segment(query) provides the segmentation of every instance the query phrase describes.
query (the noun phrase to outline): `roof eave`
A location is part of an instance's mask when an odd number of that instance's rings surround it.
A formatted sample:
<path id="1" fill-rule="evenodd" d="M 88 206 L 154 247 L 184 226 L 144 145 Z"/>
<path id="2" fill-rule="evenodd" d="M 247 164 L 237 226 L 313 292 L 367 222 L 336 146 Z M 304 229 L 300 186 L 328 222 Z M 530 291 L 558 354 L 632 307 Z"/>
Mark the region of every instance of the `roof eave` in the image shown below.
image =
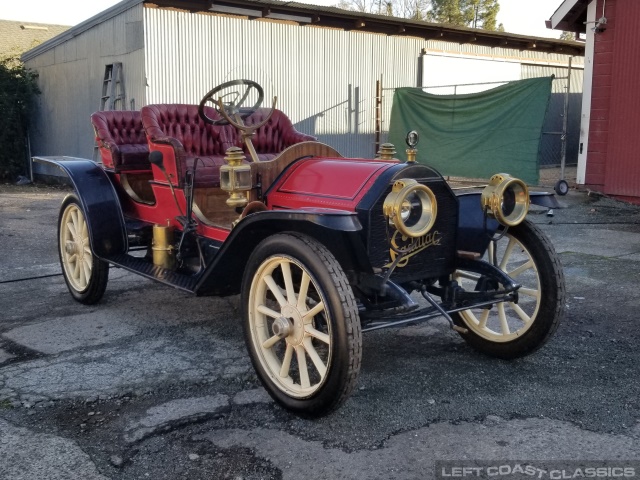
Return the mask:
<path id="1" fill-rule="evenodd" d="M 143 3 L 144 0 L 124 0 L 115 5 L 67 30 L 61 34 L 29 50 L 22 54 L 21 59 L 24 62 L 28 61 L 49 50 L 52 49 L 70 39 L 101 23 L 114 17 L 138 4 Z"/>

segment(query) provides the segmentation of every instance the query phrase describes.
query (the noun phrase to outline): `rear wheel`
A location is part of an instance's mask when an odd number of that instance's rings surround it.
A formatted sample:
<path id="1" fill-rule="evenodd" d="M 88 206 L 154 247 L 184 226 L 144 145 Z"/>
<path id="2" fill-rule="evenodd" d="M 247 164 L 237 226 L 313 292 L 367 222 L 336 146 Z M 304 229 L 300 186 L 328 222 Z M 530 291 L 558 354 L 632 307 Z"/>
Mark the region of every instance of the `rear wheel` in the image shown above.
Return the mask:
<path id="1" fill-rule="evenodd" d="M 109 265 L 92 254 L 90 242 L 88 227 L 83 210 L 77 197 L 70 195 L 65 200 L 61 208 L 58 225 L 59 255 L 65 281 L 72 296 L 79 302 L 85 304 L 94 304 L 101 299 L 105 291 L 108 279 Z"/>
<path id="2" fill-rule="evenodd" d="M 269 393 L 282 406 L 297 413 L 309 416 L 321 416 L 337 408 L 348 398 L 356 383 L 361 361 L 361 333 L 358 312 L 351 288 L 339 263 L 323 245 L 309 237 L 293 234 L 278 234 L 260 243 L 249 260 L 244 278 L 242 294 L 245 338 L 252 361 L 258 376 Z"/>
<path id="3" fill-rule="evenodd" d="M 454 322 L 467 329 L 469 333 L 462 333 L 463 338 L 474 348 L 486 354 L 507 359 L 516 358 L 529 354 L 541 347 L 554 333 L 564 314 L 565 296 L 564 274 L 558 257 L 548 238 L 533 224 L 526 220 L 519 225 L 508 229 L 507 234 L 499 240 L 491 243 L 484 259 L 496 265 L 522 286 L 519 290 L 518 303 L 510 302 L 498 303 L 489 308 L 469 309 L 452 315 Z M 480 284 L 487 284 L 487 282 L 478 282 L 480 275 L 471 272 L 457 271 L 453 277 L 466 289 L 472 291 Z"/>

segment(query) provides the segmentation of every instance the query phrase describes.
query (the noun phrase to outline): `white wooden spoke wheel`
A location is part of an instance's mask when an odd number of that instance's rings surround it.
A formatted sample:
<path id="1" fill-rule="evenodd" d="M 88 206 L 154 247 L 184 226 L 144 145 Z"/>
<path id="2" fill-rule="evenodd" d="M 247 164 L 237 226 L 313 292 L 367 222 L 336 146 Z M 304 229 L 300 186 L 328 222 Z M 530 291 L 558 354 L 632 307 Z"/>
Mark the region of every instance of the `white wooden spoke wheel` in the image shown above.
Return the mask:
<path id="1" fill-rule="evenodd" d="M 59 255 L 64 278 L 71 295 L 78 301 L 85 304 L 93 304 L 101 299 L 105 291 L 108 279 L 108 264 L 94 256 L 91 247 L 89 229 L 84 212 L 78 200 L 74 195 L 70 195 L 64 201 L 61 208 L 58 225 Z"/>
<path id="2" fill-rule="evenodd" d="M 60 228 L 60 254 L 62 261 L 62 266 L 65 272 L 67 279 L 74 289 L 80 292 L 86 290 L 92 275 L 93 261 L 93 257 L 90 246 L 88 228 L 82 211 L 76 204 L 72 203 L 67 206 L 63 213 Z"/>
<path id="3" fill-rule="evenodd" d="M 555 330 L 563 315 L 565 298 L 564 276 L 559 259 L 547 237 L 532 223 L 526 221 L 521 224 L 508 230 L 506 235 L 495 242 L 491 242 L 483 260 L 492 263 L 513 278 L 521 287 L 518 291 L 518 302 L 499 302 L 490 307 L 464 310 L 452 316 L 456 323 L 467 328 L 469 332 L 461 335 L 474 347 L 485 353 L 505 358 L 515 358 L 531 352 L 543 345 Z M 466 291 L 474 291 L 479 284 L 480 275 L 464 271 L 456 271 L 454 277 Z M 503 289 L 501 285 L 495 285 L 491 288 Z"/>
<path id="4" fill-rule="evenodd" d="M 304 267 L 291 258 L 280 256 L 274 256 L 265 261 L 255 276 L 251 289 L 250 325 L 260 361 L 278 387 L 292 396 L 299 398 L 308 396 L 318 389 L 327 375 L 327 368 L 331 361 L 331 328 L 327 318 L 328 313 L 320 290 Z"/>
<path id="5" fill-rule="evenodd" d="M 496 253 L 497 266 L 522 286 L 518 291 L 518 303 L 508 302 L 499 303 L 490 308 L 472 309 L 460 312 L 466 326 L 482 337 L 495 342 L 507 342 L 521 335 L 531 327 L 537 316 L 541 300 L 541 289 L 539 272 L 532 255 L 522 243 L 511 234 L 507 234 L 501 241 L 491 243 L 484 260 L 493 259 Z M 467 290 L 473 291 L 481 275 L 460 271 L 456 271 L 455 279 Z"/>
<path id="6" fill-rule="evenodd" d="M 333 410 L 345 401 L 356 384 L 361 358 L 361 334 L 358 312 L 352 290 L 340 265 L 330 251 L 315 239 L 299 234 L 290 233 L 270 236 L 259 244 L 249 259 L 243 281 L 242 298 L 245 321 L 245 338 L 257 375 L 273 398 L 286 408 L 307 416 L 321 416 Z"/>

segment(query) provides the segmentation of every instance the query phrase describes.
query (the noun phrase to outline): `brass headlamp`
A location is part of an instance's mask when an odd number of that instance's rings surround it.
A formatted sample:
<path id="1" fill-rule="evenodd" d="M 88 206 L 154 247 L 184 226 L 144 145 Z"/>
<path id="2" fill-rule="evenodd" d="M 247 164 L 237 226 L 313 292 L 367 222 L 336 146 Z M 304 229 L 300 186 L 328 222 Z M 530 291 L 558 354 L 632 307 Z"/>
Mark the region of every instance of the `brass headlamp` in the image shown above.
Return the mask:
<path id="1" fill-rule="evenodd" d="M 493 175 L 488 184 L 484 189 L 481 195 L 481 204 L 487 215 L 495 219 L 504 226 L 515 226 L 521 223 L 525 218 L 528 212 L 530 203 L 528 188 L 524 182 L 507 174 L 501 173 Z"/>
<path id="2" fill-rule="evenodd" d="M 425 235 L 434 225 L 437 213 L 437 202 L 434 194 L 429 188 L 412 179 L 399 179 L 393 185 L 392 190 L 385 199 L 383 206 L 383 213 L 401 234 L 408 237 L 420 237 Z"/>
<path id="3" fill-rule="evenodd" d="M 220 167 L 220 188 L 229 193 L 229 197 L 225 202 L 231 207 L 238 208 L 242 208 L 247 205 L 248 199 L 245 192 L 250 191 L 252 187 L 251 169 L 249 164 L 244 164 L 245 158 L 244 154 L 241 148 L 237 147 L 230 147 L 227 151 L 224 159 L 227 164 Z"/>

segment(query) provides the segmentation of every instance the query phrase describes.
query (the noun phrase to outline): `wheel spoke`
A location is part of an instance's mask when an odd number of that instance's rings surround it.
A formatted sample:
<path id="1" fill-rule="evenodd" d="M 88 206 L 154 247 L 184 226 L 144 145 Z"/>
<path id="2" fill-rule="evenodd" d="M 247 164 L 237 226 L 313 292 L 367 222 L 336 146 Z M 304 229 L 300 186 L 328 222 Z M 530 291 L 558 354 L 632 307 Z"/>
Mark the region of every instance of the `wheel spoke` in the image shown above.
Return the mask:
<path id="1" fill-rule="evenodd" d="M 75 234 L 74 236 L 77 240 L 77 236 L 81 235 L 80 234 L 79 221 L 79 210 L 76 209 L 72 210 L 71 218 L 73 225 Z"/>
<path id="2" fill-rule="evenodd" d="M 90 266 L 86 263 L 86 259 L 83 263 L 84 280 L 83 285 L 87 286 L 91 277 L 91 270 Z"/>
<path id="3" fill-rule="evenodd" d="M 519 294 L 521 294 L 538 299 L 540 296 L 540 291 L 536 289 L 525 288 L 521 287 L 518 291 Z"/>
<path id="4" fill-rule="evenodd" d="M 487 251 L 488 258 L 488 262 L 493 265 L 494 263 L 494 259 L 495 243 L 494 241 L 490 241 Z"/>
<path id="5" fill-rule="evenodd" d="M 257 311 L 267 316 L 275 319 L 281 316 L 281 314 L 262 304 L 261 304 L 257 306 Z"/>
<path id="6" fill-rule="evenodd" d="M 310 388 L 310 383 L 309 374 L 306 359 L 305 350 L 303 346 L 299 345 L 296 349 L 298 364 L 299 373 L 300 379 L 300 384 L 302 388 Z"/>
<path id="7" fill-rule="evenodd" d="M 294 348 L 291 344 L 287 344 L 287 346 L 283 360 L 280 372 L 280 377 L 284 378 L 288 377 L 291 362 Z"/>
<path id="8" fill-rule="evenodd" d="M 479 323 L 479 328 L 482 329 L 486 328 L 486 325 L 489 317 L 490 311 L 489 309 L 485 309 L 482 314 Z"/>
<path id="9" fill-rule="evenodd" d="M 525 325 L 531 322 L 531 317 L 525 312 L 524 311 L 520 306 L 514 303 L 509 303 L 510 306 L 517 314 L 524 323 Z"/>
<path id="10" fill-rule="evenodd" d="M 83 217 L 80 220 L 80 231 L 83 239 L 89 238 L 88 237 L 88 227 L 86 222 Z"/>
<path id="11" fill-rule="evenodd" d="M 316 315 L 324 310 L 324 304 L 321 300 L 319 303 L 315 305 L 312 309 L 306 312 L 303 318 L 304 322 L 310 321 Z"/>
<path id="12" fill-rule="evenodd" d="M 291 264 L 288 262 L 284 262 L 280 265 L 283 276 L 287 296 L 287 300 L 290 305 L 295 305 L 297 302 L 293 282 L 291 270 Z"/>
<path id="13" fill-rule="evenodd" d="M 71 235 L 71 238 L 74 239 L 76 238 L 76 230 L 75 226 L 72 221 L 68 221 L 66 224 L 67 229 Z"/>
<path id="14" fill-rule="evenodd" d="M 73 277 L 77 280 L 81 279 L 80 278 L 80 269 L 81 271 L 80 262 L 78 261 L 77 254 L 74 262 L 73 265 L 74 270 L 73 273 Z"/>
<path id="15" fill-rule="evenodd" d="M 480 275 L 479 274 L 475 274 L 468 272 L 463 271 L 459 271 L 455 273 L 458 278 L 464 278 L 470 280 L 476 281 L 480 279 Z"/>
<path id="16" fill-rule="evenodd" d="M 77 264 L 78 277 L 79 287 L 82 288 L 85 284 L 86 286 L 86 274 L 83 263 L 80 261 L 78 261 Z"/>
<path id="17" fill-rule="evenodd" d="M 330 344 L 330 339 L 329 335 L 324 333 L 317 330 L 311 325 L 310 324 L 305 326 L 305 332 L 311 337 L 313 337 L 321 341 L 326 344 Z"/>
<path id="18" fill-rule="evenodd" d="M 287 302 L 283 295 L 281 290 L 271 275 L 267 275 L 264 277 L 264 281 L 267 285 L 281 307 L 287 306 Z"/>
<path id="19" fill-rule="evenodd" d="M 517 277 L 519 275 L 525 271 L 534 267 L 533 261 L 530 258 L 529 261 L 528 261 L 519 267 L 510 272 L 508 272 L 508 275 L 513 278 Z"/>
<path id="20" fill-rule="evenodd" d="M 517 241 L 513 238 L 509 238 L 509 242 L 506 248 L 501 262 L 499 266 L 500 269 L 504 271 L 506 270 L 506 266 L 511 256 L 512 252 L 513 249 Z"/>
<path id="21" fill-rule="evenodd" d="M 310 281 L 310 277 L 306 271 L 303 271 L 302 277 L 301 279 L 297 305 L 298 310 L 302 312 L 307 310 L 306 303 Z"/>
<path id="22" fill-rule="evenodd" d="M 281 336 L 275 335 L 263 342 L 262 347 L 265 349 L 269 349 L 273 347 L 277 342 L 281 340 Z"/>
<path id="23" fill-rule="evenodd" d="M 500 320 L 501 328 L 503 335 L 509 335 L 510 331 L 505 312 L 504 303 L 500 303 L 497 307 L 498 311 L 498 315 Z"/>
<path id="24" fill-rule="evenodd" d="M 316 351 L 313 345 L 310 337 L 305 338 L 303 345 L 306 351 L 312 361 L 318 372 L 322 378 L 326 375 L 326 367 Z"/>

